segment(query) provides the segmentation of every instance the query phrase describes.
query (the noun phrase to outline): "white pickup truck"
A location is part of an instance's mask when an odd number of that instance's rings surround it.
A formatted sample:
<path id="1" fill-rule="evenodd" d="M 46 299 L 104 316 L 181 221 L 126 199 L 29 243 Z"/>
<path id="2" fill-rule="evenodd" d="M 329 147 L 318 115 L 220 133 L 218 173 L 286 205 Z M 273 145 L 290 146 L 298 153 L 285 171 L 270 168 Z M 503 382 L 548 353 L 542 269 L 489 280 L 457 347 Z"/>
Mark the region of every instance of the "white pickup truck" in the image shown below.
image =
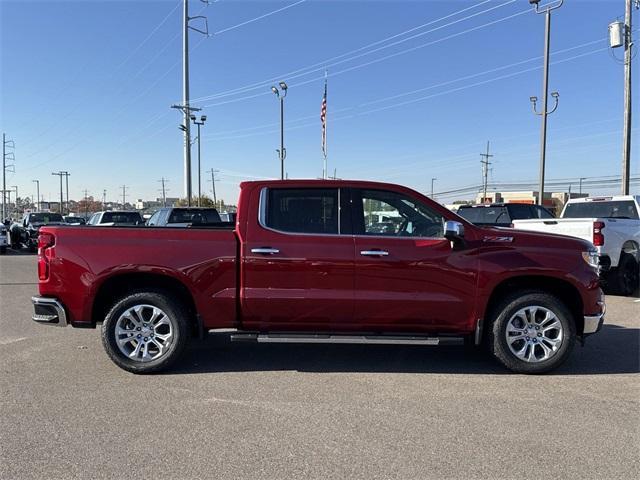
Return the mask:
<path id="1" fill-rule="evenodd" d="M 575 199 L 568 201 L 558 219 L 513 220 L 514 228 L 567 235 L 591 241 L 598 250 L 605 283 L 611 290 L 624 295 L 631 295 L 637 289 L 640 275 L 640 196 L 612 196 Z"/>

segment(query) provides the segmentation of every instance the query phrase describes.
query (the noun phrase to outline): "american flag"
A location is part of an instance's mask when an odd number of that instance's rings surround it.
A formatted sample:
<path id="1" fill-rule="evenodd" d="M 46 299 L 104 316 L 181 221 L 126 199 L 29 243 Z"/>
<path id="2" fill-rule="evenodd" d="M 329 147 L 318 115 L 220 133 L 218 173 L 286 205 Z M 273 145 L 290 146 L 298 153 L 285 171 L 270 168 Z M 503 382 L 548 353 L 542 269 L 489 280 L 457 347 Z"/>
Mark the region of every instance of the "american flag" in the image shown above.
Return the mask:
<path id="1" fill-rule="evenodd" d="M 324 93 L 321 106 L 321 113 L 320 117 L 322 125 L 322 150 L 325 157 L 327 156 L 327 146 L 326 139 L 327 141 L 326 130 L 327 124 L 326 120 L 327 108 L 327 80 L 325 76 Z"/>

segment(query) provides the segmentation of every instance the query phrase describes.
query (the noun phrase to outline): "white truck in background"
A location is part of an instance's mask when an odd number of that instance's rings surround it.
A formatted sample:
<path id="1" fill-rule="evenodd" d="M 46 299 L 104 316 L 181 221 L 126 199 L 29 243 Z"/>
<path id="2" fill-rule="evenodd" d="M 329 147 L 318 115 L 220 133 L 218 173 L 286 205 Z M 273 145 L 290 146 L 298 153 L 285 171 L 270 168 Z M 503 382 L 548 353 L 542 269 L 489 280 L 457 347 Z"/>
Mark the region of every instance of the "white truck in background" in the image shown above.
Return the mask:
<path id="1" fill-rule="evenodd" d="M 625 295 L 632 295 L 638 287 L 640 275 L 640 196 L 627 195 L 573 199 L 568 201 L 558 219 L 513 220 L 514 228 L 566 235 L 591 241 L 599 252 L 601 268 L 605 285 L 613 292 Z"/>

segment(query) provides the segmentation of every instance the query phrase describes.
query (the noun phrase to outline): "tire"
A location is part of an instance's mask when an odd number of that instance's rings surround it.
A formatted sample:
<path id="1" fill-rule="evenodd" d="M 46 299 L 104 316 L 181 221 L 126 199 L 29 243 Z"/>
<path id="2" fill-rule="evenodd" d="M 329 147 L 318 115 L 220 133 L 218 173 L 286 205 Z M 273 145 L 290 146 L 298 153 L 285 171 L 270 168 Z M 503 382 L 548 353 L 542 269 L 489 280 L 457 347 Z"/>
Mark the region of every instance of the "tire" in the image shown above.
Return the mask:
<path id="1" fill-rule="evenodd" d="M 532 374 L 545 373 L 557 368 L 567 359 L 574 347 L 576 338 L 575 322 L 567 306 L 555 296 L 545 292 L 533 290 L 524 290 L 513 293 L 506 298 L 493 310 L 492 321 L 488 334 L 488 345 L 490 353 L 507 368 L 517 373 Z"/>
<path id="2" fill-rule="evenodd" d="M 618 267 L 608 274 L 608 283 L 613 293 L 625 296 L 632 296 L 638 287 L 640 273 L 638 264 L 633 255 L 626 253 L 622 253 L 620 259 Z"/>
<path id="3" fill-rule="evenodd" d="M 6 246 L 2 246 L 1 248 L 0 246 L 0 254 L 2 255 L 6 254 L 7 250 L 7 247 Z"/>
<path id="4" fill-rule="evenodd" d="M 114 363 L 123 369 L 136 374 L 156 373 L 167 369 L 179 358 L 187 343 L 189 335 L 189 328 L 187 311 L 183 304 L 175 300 L 166 292 L 153 290 L 134 293 L 124 297 L 115 303 L 105 318 L 102 327 L 101 337 L 106 352 Z"/>

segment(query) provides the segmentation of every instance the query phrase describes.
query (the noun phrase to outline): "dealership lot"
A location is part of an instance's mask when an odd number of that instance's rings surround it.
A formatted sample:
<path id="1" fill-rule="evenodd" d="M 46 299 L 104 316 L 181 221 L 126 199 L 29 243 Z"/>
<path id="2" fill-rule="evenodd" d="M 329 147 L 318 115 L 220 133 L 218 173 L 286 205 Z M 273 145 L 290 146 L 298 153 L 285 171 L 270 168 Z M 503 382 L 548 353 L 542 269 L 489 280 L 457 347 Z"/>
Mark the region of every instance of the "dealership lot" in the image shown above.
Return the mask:
<path id="1" fill-rule="evenodd" d="M 51 328 L 32 323 L 29 297 L 37 291 L 35 256 L 12 253 L 0 258 L 0 478 L 233 478 L 571 478 L 638 478 L 640 474 L 640 302 L 635 298 L 609 297 L 605 329 L 575 350 L 570 360 L 554 374 L 543 376 L 512 375 L 480 353 L 467 353 L 460 347 L 230 344 L 224 335 L 193 346 L 175 370 L 158 376 L 135 376 L 122 371 L 106 358 L 97 331 Z"/>

